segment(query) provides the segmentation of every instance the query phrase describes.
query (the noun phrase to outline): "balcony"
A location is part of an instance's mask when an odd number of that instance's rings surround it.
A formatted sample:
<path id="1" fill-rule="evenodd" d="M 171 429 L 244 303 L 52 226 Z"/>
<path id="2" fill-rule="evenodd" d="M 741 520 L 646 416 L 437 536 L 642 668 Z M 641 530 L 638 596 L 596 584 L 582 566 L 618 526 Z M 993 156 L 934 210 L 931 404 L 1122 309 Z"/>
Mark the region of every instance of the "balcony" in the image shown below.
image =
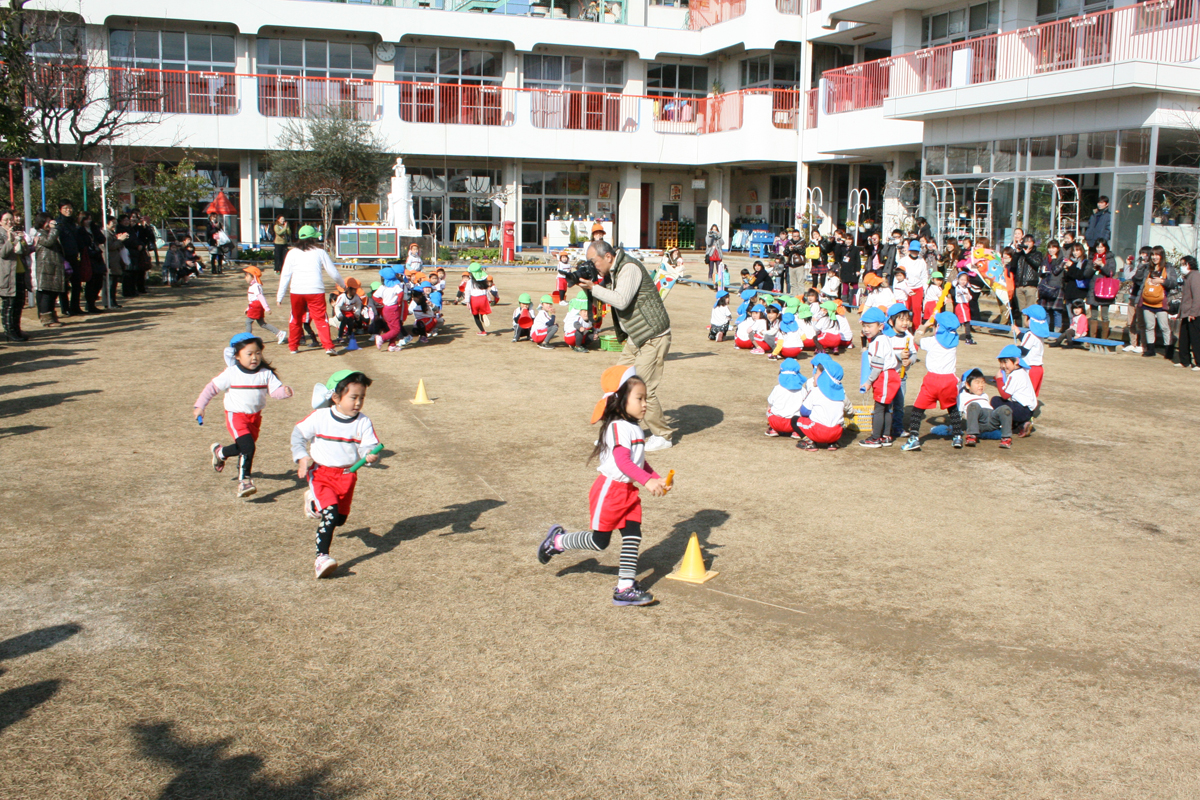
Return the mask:
<path id="1" fill-rule="evenodd" d="M 1194 0 L 1161 0 L 1068 19 L 827 71 L 822 75 L 826 82 L 825 113 L 834 114 L 884 106 L 885 102 L 911 98 L 913 102 L 895 103 L 887 115 L 908 118 L 932 116 L 931 111 L 973 106 L 993 106 L 1005 102 L 1028 102 L 1033 94 L 1068 95 L 1078 93 L 1072 81 L 1062 81 L 1063 73 L 1133 62 L 1179 64 L 1194 61 L 1200 54 L 1200 5 Z M 1023 94 L 1019 92 L 997 93 L 994 88 L 959 101 L 952 98 L 930 103 L 931 93 L 1045 76 L 1055 76 Z M 1083 81 L 1088 91 L 1104 91 L 1103 77 L 1100 83 Z M 1184 79 L 1178 88 L 1188 91 L 1188 79 Z"/>
<path id="2" fill-rule="evenodd" d="M 399 82 L 399 116 L 404 122 L 491 126 L 512 126 L 515 121 L 515 89 L 497 86 Z"/>
<path id="3" fill-rule="evenodd" d="M 730 92 L 719 95 L 702 98 L 648 98 L 653 104 L 655 132 L 669 134 L 702 135 L 737 130 L 743 126 L 743 99 L 746 92 Z"/>
<path id="4" fill-rule="evenodd" d="M 230 73 L 206 72 L 192 72 L 130 68 L 111 68 L 106 71 L 108 75 L 110 98 L 114 106 L 126 111 L 166 114 L 200 114 L 225 115 L 237 113 L 238 107 L 234 75 Z"/>
<path id="5" fill-rule="evenodd" d="M 624 24 L 626 20 L 625 2 L 617 0 L 533 0 L 323 0 L 324 2 L 345 3 L 353 5 L 381 6 L 410 9 L 481 13 L 565 20 L 569 19 L 616 24 Z"/>
<path id="6" fill-rule="evenodd" d="M 258 109 L 260 114 L 269 117 L 305 118 L 339 115 L 362 121 L 377 121 L 382 115 L 382 107 L 376 103 L 376 82 L 368 80 L 259 75 L 257 79 L 258 87 Z"/>
<path id="7" fill-rule="evenodd" d="M 538 90 L 526 90 L 532 102 L 531 121 L 534 127 L 552 130 L 574 130 L 624 132 L 637 132 L 639 125 L 639 100 L 638 96 L 601 92 Z"/>
<path id="8" fill-rule="evenodd" d="M 696 31 L 740 17 L 746 13 L 747 0 L 690 0 L 689 7 L 689 29 Z"/>

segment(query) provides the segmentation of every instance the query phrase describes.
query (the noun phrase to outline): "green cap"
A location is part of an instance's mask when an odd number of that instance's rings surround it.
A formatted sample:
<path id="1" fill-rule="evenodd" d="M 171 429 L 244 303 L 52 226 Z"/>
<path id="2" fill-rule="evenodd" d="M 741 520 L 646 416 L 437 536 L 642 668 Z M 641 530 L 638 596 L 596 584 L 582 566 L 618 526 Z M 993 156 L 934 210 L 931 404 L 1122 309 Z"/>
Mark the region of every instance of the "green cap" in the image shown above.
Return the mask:
<path id="1" fill-rule="evenodd" d="M 548 294 L 541 296 L 539 303 L 544 304 L 551 304 L 554 302 L 552 296 Z"/>
<path id="2" fill-rule="evenodd" d="M 532 302 L 531 295 L 527 293 L 521 293 L 518 298 L 518 302 L 522 304 L 531 304 Z"/>
<path id="3" fill-rule="evenodd" d="M 370 284 L 371 291 L 376 291 L 381 288 L 383 284 L 379 281 L 375 281 Z"/>
<path id="4" fill-rule="evenodd" d="M 481 280 L 487 277 L 487 275 L 482 265 L 477 262 L 472 262 L 468 268 L 468 272 L 477 280 Z"/>
<path id="5" fill-rule="evenodd" d="M 581 300 L 586 302 L 587 298 L 587 292 L 583 290 L 579 290 L 575 298 L 577 300 Z"/>
<path id="6" fill-rule="evenodd" d="M 582 292 L 579 294 L 583 295 L 569 302 L 569 308 L 579 311 L 584 311 L 587 307 L 586 295 Z"/>
<path id="7" fill-rule="evenodd" d="M 327 381 L 325 385 L 327 389 L 331 392 L 335 390 L 338 383 L 353 374 L 354 374 L 355 370 L 346 369 L 335 372 Z"/>
<path id="8" fill-rule="evenodd" d="M 306 225 L 300 228 L 297 234 L 297 238 L 301 240 L 318 238 L 318 235 L 314 227 Z"/>
<path id="9" fill-rule="evenodd" d="M 806 319 L 811 318 L 812 314 L 811 308 L 809 304 L 800 304 L 793 313 L 797 318 Z"/>
<path id="10" fill-rule="evenodd" d="M 931 275 L 931 280 L 933 279 L 944 278 L 943 272 L 938 271 L 934 271 Z"/>
<path id="11" fill-rule="evenodd" d="M 837 304 L 832 301 L 827 301 L 820 303 L 820 307 L 830 313 L 836 313 L 837 309 Z"/>

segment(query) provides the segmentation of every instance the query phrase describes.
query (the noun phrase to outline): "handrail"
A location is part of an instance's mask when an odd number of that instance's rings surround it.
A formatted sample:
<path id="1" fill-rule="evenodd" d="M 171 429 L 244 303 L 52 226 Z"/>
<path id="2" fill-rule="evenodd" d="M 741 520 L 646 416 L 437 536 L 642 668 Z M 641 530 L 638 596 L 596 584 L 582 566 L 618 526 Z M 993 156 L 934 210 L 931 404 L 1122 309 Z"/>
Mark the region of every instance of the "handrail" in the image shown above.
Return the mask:
<path id="1" fill-rule="evenodd" d="M 1156 0 L 930 48 L 823 72 L 827 85 L 826 112 L 831 114 L 881 106 L 885 99 L 910 96 L 944 89 L 1046 74 L 1103 64 L 1143 60 L 1164 63 L 1186 63 L 1200 58 L 1200 5 L 1192 0 Z"/>

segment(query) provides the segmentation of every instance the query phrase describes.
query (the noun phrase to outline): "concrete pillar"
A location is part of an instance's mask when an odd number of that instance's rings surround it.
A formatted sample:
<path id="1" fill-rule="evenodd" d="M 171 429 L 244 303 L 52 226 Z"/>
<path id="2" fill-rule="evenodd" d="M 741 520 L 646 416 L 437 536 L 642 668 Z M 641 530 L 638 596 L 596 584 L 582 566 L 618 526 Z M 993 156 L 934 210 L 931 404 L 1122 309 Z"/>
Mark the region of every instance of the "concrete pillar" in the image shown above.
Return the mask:
<path id="1" fill-rule="evenodd" d="M 641 246 L 641 186 L 642 180 L 641 167 L 634 165 L 624 165 L 621 170 L 619 206 L 619 226 L 615 234 L 615 245 L 632 249 Z"/>
<path id="2" fill-rule="evenodd" d="M 240 242 L 247 243 L 252 247 L 257 247 L 259 239 L 259 192 L 258 159 L 256 155 L 245 153 L 239 159 L 239 210 Z"/>
<path id="3" fill-rule="evenodd" d="M 1009 31 L 1036 25 L 1037 7 L 1037 0 L 1006 0 L 1001 6 L 1001 14 L 1000 27 L 1001 31 Z"/>
<path id="4" fill-rule="evenodd" d="M 522 246 L 521 187 L 521 176 L 524 162 L 520 159 L 513 159 L 506 162 L 502 176 L 504 182 L 510 194 L 503 216 L 503 220 L 512 220 L 515 224 L 515 241 L 516 251 L 520 253 Z"/>
<path id="5" fill-rule="evenodd" d="M 727 244 L 732 241 L 730 205 L 731 201 L 731 182 L 730 167 L 715 166 L 709 172 L 709 183 L 708 226 L 716 224 Z"/>
<path id="6" fill-rule="evenodd" d="M 893 13 L 892 32 L 892 49 L 890 53 L 894 56 L 909 53 L 921 49 L 922 45 L 922 11 L 913 9 L 905 9 Z"/>

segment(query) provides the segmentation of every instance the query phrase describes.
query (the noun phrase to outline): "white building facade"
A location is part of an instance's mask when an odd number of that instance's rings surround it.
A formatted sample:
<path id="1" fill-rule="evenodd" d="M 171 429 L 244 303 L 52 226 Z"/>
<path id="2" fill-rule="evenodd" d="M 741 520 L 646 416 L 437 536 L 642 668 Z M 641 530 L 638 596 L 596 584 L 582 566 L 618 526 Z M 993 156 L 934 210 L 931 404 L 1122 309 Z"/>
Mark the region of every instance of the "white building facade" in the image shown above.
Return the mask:
<path id="1" fill-rule="evenodd" d="M 623 0 L 375 0 L 368 2 L 269 0 L 169 4 L 164 17 L 131 0 L 88 0 L 70 7 L 46 0 L 37 7 L 61 13 L 84 30 L 89 62 L 124 87 L 130 114 L 151 119 L 130 143 L 162 158 L 189 153 L 220 178 L 239 211 L 238 239 L 255 244 L 278 213 L 295 222 L 317 220 L 316 206 L 288 204 L 263 192 L 263 159 L 287 124 L 333 111 L 365 120 L 406 161 L 417 223 L 445 244 L 496 246 L 503 221 L 515 222 L 518 248 L 541 248 L 549 239 L 548 218 L 613 217 L 614 239 L 627 246 L 702 245 L 706 226 L 717 223 L 729 243 L 738 230 L 816 223 L 888 227 L 921 212 L 944 234 L 968 232 L 997 240 L 1021 226 L 1046 239 L 1089 211 L 1101 193 L 1114 199 L 1113 237 L 1119 254 L 1146 243 L 1194 247 L 1200 80 L 1200 0 L 1162 0 L 1119 7 L 1073 0 L 997 0 L 949 5 L 918 0 L 690 0 Z M 507 189 L 502 209 L 491 200 Z"/>

